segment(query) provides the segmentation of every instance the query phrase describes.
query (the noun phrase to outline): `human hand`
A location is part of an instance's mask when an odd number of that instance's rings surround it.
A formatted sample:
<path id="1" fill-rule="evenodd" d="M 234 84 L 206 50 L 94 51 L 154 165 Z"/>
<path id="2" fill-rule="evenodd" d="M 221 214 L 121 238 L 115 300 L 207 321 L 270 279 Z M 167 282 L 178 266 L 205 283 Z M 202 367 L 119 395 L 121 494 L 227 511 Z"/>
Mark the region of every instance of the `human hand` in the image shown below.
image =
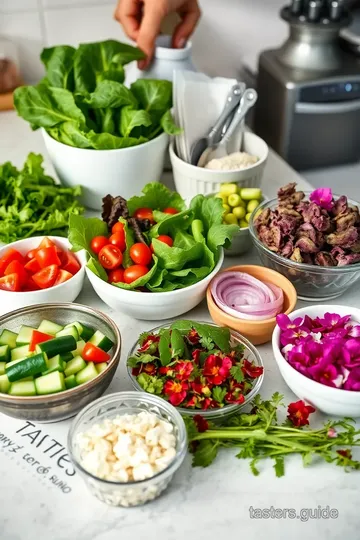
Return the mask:
<path id="1" fill-rule="evenodd" d="M 155 41 L 160 32 L 161 25 L 164 18 L 170 13 L 174 12 L 178 13 L 181 19 L 174 32 L 172 39 L 172 46 L 175 48 L 182 48 L 194 30 L 201 14 L 197 0 L 119 0 L 115 13 L 115 19 L 121 23 L 128 37 L 137 43 L 138 47 L 146 54 L 147 58 L 138 63 L 139 69 L 146 69 L 149 65 L 153 57 L 155 46 Z"/>

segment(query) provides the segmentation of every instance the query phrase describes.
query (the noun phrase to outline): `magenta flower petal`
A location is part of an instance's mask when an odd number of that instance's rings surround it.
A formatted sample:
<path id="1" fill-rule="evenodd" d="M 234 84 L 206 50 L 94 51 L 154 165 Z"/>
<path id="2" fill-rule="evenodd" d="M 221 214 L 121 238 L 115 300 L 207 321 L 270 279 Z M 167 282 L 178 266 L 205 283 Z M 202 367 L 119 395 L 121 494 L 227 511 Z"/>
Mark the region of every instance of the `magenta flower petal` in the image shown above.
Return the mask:
<path id="1" fill-rule="evenodd" d="M 312 202 L 316 204 L 322 208 L 326 210 L 330 210 L 332 209 L 334 205 L 332 191 L 330 188 L 318 188 L 311 193 L 309 198 L 311 202 Z"/>
<path id="2" fill-rule="evenodd" d="M 356 357 L 360 356 L 360 340 L 353 338 L 346 341 L 344 346 L 346 350 L 350 353 L 351 357 Z"/>
<path id="3" fill-rule="evenodd" d="M 360 367 L 358 367 L 351 370 L 343 387 L 344 389 L 354 391 L 359 391 L 360 389 Z"/>
<path id="4" fill-rule="evenodd" d="M 351 328 L 349 332 L 348 333 L 349 336 L 355 338 L 360 338 L 360 325 L 355 325 L 357 326 L 351 326 Z"/>
<path id="5" fill-rule="evenodd" d="M 339 328 L 344 328 L 346 324 L 350 321 L 351 317 L 350 315 L 342 317 L 334 312 L 334 314 L 330 313 L 325 313 L 323 318 L 317 318 L 316 321 L 320 326 L 319 331 L 332 331 Z"/>

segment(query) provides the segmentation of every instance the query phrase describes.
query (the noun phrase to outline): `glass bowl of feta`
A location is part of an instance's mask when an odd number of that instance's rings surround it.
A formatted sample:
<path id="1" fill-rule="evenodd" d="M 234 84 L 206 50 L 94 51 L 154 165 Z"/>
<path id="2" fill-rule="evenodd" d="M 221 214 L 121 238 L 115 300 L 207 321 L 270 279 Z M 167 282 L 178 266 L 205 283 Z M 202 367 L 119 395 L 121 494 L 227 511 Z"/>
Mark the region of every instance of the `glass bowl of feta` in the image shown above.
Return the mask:
<path id="1" fill-rule="evenodd" d="M 157 498 L 169 485 L 175 473 L 182 463 L 187 452 L 187 438 L 185 424 L 180 414 L 173 406 L 156 396 L 131 391 L 116 393 L 100 398 L 83 409 L 74 420 L 68 433 L 68 448 L 71 459 L 77 471 L 84 480 L 91 493 L 101 501 L 112 506 L 129 507 L 142 505 Z"/>

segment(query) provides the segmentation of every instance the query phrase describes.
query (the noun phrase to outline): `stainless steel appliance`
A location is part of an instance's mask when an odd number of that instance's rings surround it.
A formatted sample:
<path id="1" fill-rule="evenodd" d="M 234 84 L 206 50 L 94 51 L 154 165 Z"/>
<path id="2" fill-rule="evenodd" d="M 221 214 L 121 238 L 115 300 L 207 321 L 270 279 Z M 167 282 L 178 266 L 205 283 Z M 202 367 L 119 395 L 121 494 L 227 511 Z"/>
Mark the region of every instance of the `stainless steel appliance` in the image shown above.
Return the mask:
<path id="1" fill-rule="evenodd" d="M 360 60 L 340 47 L 339 32 L 350 24 L 351 19 L 340 0 L 292 0 L 292 4 L 282 9 L 281 16 L 289 25 L 290 29 L 288 40 L 278 49 L 265 51 L 260 55 L 257 86 L 258 100 L 254 115 L 254 131 L 265 139 L 269 145 L 294 167 L 301 170 L 353 162 L 360 160 Z"/>

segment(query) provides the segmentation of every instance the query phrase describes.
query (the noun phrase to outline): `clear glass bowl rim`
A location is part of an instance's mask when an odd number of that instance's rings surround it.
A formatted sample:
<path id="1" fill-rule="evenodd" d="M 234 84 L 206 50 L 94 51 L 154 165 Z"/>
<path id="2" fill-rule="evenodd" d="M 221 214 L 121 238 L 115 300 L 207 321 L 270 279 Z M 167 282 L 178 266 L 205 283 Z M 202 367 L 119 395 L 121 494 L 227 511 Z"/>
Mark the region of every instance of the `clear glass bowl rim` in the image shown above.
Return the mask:
<path id="1" fill-rule="evenodd" d="M 250 218 L 249 225 L 249 229 L 250 235 L 254 244 L 257 248 L 262 250 L 270 257 L 280 264 L 292 267 L 299 270 L 304 270 L 319 274 L 332 274 L 351 273 L 360 270 L 360 263 L 349 265 L 333 267 L 325 267 L 303 263 L 299 263 L 277 254 L 265 246 L 259 239 L 256 232 L 254 222 L 255 215 L 266 208 L 272 208 L 275 204 L 278 205 L 278 197 L 265 201 L 255 209 Z M 349 198 L 347 198 L 349 204 L 358 207 L 360 212 L 360 203 Z M 313 191 L 303 191 L 307 199 Z M 334 200 L 336 200 L 342 196 L 333 193 Z"/>
<path id="2" fill-rule="evenodd" d="M 257 378 L 253 387 L 249 393 L 245 397 L 245 401 L 240 404 L 230 404 L 220 408 L 204 410 L 200 409 L 189 409 L 181 407 L 174 407 L 181 415 L 192 417 L 197 414 L 198 414 L 209 420 L 218 418 L 222 416 L 226 417 L 228 414 L 235 413 L 238 409 L 242 408 L 252 400 L 259 393 L 264 377 L 264 371 L 261 376 Z M 261 357 L 255 346 L 238 332 L 230 328 L 229 327 L 230 335 L 239 339 L 254 356 L 258 366 L 265 368 Z M 140 386 L 131 372 L 131 368 L 126 364 L 127 371 L 133 387 L 138 391 L 147 395 L 151 395 Z M 170 326 L 175 321 L 171 321 L 149 330 L 148 333 L 156 333 L 161 329 Z M 127 359 L 135 353 L 138 345 L 138 338 L 127 355 Z M 193 321 L 203 324 L 219 327 L 220 326 L 212 322 L 202 321 Z M 169 403 L 163 398 L 159 398 L 167 403 Z"/>
<path id="3" fill-rule="evenodd" d="M 74 464 L 84 475 L 109 486 L 119 486 L 123 487 L 140 486 L 145 485 L 175 473 L 182 463 L 187 452 L 187 433 L 184 421 L 177 409 L 163 399 L 145 392 L 142 394 L 136 391 L 126 391 L 122 392 L 117 392 L 103 396 L 94 401 L 81 410 L 73 420 L 68 433 L 67 444 L 70 457 Z M 142 401 L 150 405 L 154 405 L 166 411 L 172 419 L 178 430 L 177 442 L 179 447 L 174 458 L 166 468 L 153 476 L 144 480 L 124 482 L 107 480 L 97 477 L 84 468 L 79 462 L 75 456 L 73 450 L 73 446 L 75 430 L 78 425 L 86 414 L 92 409 L 96 409 L 101 406 L 120 400 L 129 400 L 134 399 Z"/>

